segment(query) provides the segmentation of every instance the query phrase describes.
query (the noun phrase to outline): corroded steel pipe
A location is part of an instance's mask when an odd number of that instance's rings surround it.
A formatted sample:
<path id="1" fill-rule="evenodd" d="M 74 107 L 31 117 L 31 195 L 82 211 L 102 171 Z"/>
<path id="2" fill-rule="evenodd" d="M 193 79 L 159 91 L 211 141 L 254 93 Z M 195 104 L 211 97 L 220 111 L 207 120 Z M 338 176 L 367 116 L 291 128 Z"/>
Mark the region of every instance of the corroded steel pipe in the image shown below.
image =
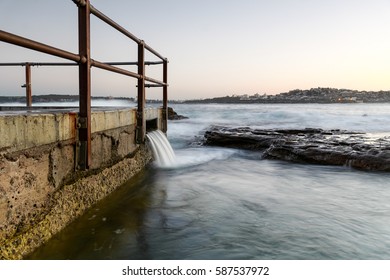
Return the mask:
<path id="1" fill-rule="evenodd" d="M 146 89 L 147 88 L 162 87 L 164 86 L 157 84 L 145 84 Z"/>
<path id="2" fill-rule="evenodd" d="M 136 78 L 140 78 L 140 75 L 136 73 L 120 68 L 113 66 L 109 64 L 100 62 L 95 60 L 91 60 L 91 66 L 92 66 L 106 70 L 117 73 L 129 76 Z"/>
<path id="3" fill-rule="evenodd" d="M 138 45 L 138 74 L 139 76 L 137 84 L 138 87 L 137 92 L 137 139 L 136 139 L 138 143 L 144 143 L 146 134 L 146 120 L 144 115 L 145 99 L 145 66 L 144 62 L 145 52 L 144 42 L 142 40 Z"/>
<path id="4" fill-rule="evenodd" d="M 31 65 L 28 63 L 26 63 L 25 67 L 26 82 L 25 87 L 26 85 L 26 105 L 27 107 L 31 107 L 32 105 L 32 94 L 31 77 Z"/>
<path id="5" fill-rule="evenodd" d="M 162 108 L 163 112 L 163 132 L 167 133 L 167 129 L 168 111 L 168 68 L 168 60 L 164 60 L 163 69 L 163 84 L 164 82 L 163 91 L 163 104 Z"/>
<path id="6" fill-rule="evenodd" d="M 85 6 L 86 5 L 86 1 L 84 0 L 72 0 L 76 5 L 80 7 L 81 6 Z"/>
<path id="7" fill-rule="evenodd" d="M 0 30 L 0 41 L 1 41 L 16 45 L 30 49 L 42 52 L 59 57 L 77 62 L 84 61 L 84 59 L 81 59 L 79 55 L 60 49 L 44 44 L 35 41 L 10 33 Z"/>
<path id="8" fill-rule="evenodd" d="M 152 82 L 159 85 L 163 86 L 168 85 L 162 81 L 157 80 L 149 77 L 145 77 L 145 80 L 151 82 Z"/>
<path id="9" fill-rule="evenodd" d="M 90 12 L 98 18 L 105 22 L 109 25 L 116 29 L 120 32 L 134 41 L 139 44 L 141 41 L 141 40 L 131 33 L 121 26 L 111 19 L 101 12 L 91 5 L 89 5 L 90 7 Z"/>
<path id="10" fill-rule="evenodd" d="M 90 19 L 89 0 L 85 0 L 86 5 L 78 5 L 78 27 L 79 49 L 79 53 L 80 57 L 85 57 L 86 61 L 79 63 L 79 103 L 78 138 L 80 146 L 79 147 L 79 157 L 78 162 L 79 168 L 83 170 L 88 169 L 91 165 L 91 113 L 91 70 L 90 41 Z"/>
<path id="11" fill-rule="evenodd" d="M 93 15 L 105 22 L 112 27 L 116 29 L 123 34 L 138 44 L 140 44 L 142 40 L 137 37 L 133 34 L 128 31 L 117 23 L 91 5 L 90 6 L 90 10 Z M 149 51 L 164 61 L 166 59 L 165 58 L 147 44 L 144 44 L 145 49 Z"/>
<path id="12" fill-rule="evenodd" d="M 167 59 L 165 58 L 160 54 L 148 45 L 146 43 L 145 45 L 145 49 L 146 49 L 150 52 L 164 61 Z"/>
<path id="13" fill-rule="evenodd" d="M 28 63 L 32 66 L 76 66 L 79 64 L 75 62 L 66 63 L 58 62 L 19 62 L 17 63 L 0 63 L 0 66 L 24 66 Z M 138 62 L 128 62 L 124 61 L 126 62 L 100 62 L 102 63 L 110 65 L 117 66 L 134 65 L 134 66 L 138 65 Z M 165 63 L 162 61 L 145 61 L 145 65 L 157 65 Z"/>

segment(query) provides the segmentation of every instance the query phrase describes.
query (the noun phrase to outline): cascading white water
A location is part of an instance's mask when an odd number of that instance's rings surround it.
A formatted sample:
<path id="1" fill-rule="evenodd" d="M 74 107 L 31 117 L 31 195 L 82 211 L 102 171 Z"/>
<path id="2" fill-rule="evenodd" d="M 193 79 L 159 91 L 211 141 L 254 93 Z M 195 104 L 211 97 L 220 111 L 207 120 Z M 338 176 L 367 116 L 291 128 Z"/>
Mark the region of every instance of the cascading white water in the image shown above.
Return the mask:
<path id="1" fill-rule="evenodd" d="M 155 130 L 147 133 L 147 137 L 149 141 L 150 147 L 151 147 L 156 164 L 161 167 L 169 167 L 173 166 L 176 162 L 176 158 L 173 150 L 167 138 L 163 132 L 159 130 Z"/>

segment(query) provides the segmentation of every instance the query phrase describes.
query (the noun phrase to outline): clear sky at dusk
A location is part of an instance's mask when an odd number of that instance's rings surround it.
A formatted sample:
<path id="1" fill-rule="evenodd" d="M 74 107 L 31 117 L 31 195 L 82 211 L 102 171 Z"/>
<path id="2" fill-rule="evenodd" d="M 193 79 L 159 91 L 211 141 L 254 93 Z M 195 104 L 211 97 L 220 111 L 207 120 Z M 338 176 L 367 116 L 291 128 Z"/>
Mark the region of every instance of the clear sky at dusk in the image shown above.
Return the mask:
<path id="1" fill-rule="evenodd" d="M 239 94 L 250 94 L 261 93 L 274 94 L 298 88 L 329 87 L 363 90 L 390 90 L 390 0 L 246 0 L 237 1 L 229 0 L 144 0 L 140 1 L 122 0 L 91 0 L 92 5 L 116 21 L 169 59 L 169 99 L 190 99 Z M 0 29 L 9 32 L 77 53 L 77 7 L 71 0 L 42 0 L 28 1 L 0 0 Z M 136 61 L 136 44 L 92 16 L 92 58 L 102 61 Z M 77 67 L 34 67 L 32 71 L 33 94 L 77 94 Z M 136 96 L 135 79 L 93 69 L 92 75 L 93 95 Z M 0 62 L 47 62 L 64 60 L 0 42 Z M 23 95 L 24 71 L 23 67 L 0 67 L 0 95 Z M 161 89 L 147 89 L 147 98 L 161 98 Z M 158 66 L 147 66 L 147 72 L 153 77 L 162 79 L 160 71 L 153 71 Z"/>

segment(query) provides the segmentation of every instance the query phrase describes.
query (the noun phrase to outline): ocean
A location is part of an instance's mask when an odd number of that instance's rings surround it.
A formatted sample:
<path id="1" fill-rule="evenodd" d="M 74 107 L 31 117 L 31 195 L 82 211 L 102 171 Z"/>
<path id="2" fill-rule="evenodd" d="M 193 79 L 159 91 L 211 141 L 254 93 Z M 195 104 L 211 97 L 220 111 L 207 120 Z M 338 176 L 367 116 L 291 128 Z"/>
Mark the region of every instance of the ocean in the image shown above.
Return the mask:
<path id="1" fill-rule="evenodd" d="M 219 259 L 340 260 L 390 259 L 390 173 L 353 170 L 347 166 L 330 166 L 290 163 L 282 161 L 262 159 L 260 152 L 200 146 L 204 131 L 211 125 L 244 126 L 260 128 L 305 128 L 342 129 L 369 133 L 373 137 L 382 137 L 390 135 L 390 104 L 190 104 L 173 104 L 175 111 L 190 118 L 168 122 L 168 137 L 176 156 L 176 162 L 168 167 L 152 163 L 146 169 L 92 208 L 31 255 L 29 259 L 168 259 Z"/>

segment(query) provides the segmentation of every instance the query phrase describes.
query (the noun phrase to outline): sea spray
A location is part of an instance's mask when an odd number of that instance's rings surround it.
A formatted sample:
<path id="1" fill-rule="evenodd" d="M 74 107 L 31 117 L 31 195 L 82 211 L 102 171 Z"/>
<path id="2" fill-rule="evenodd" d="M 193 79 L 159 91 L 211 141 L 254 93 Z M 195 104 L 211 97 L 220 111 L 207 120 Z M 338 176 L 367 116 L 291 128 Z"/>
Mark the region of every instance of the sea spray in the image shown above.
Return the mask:
<path id="1" fill-rule="evenodd" d="M 167 138 L 163 132 L 159 130 L 155 130 L 147 133 L 147 139 L 149 140 L 149 144 L 152 150 L 156 165 L 160 167 L 172 167 L 176 162 L 176 158 L 173 150 Z"/>

